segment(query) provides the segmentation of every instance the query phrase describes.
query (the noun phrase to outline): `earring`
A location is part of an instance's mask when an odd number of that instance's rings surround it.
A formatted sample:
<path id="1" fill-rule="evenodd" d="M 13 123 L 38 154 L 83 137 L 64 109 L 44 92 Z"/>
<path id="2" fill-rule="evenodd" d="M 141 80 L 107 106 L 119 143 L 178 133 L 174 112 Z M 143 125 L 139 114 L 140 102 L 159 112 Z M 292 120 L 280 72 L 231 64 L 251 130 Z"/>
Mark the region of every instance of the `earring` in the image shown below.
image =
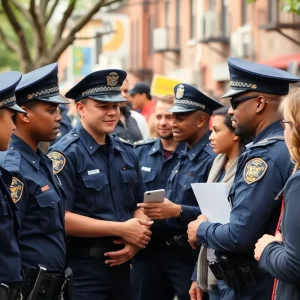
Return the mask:
<path id="1" fill-rule="evenodd" d="M 235 135 L 234 140 L 237 140 L 239 138 L 236 136 Z"/>

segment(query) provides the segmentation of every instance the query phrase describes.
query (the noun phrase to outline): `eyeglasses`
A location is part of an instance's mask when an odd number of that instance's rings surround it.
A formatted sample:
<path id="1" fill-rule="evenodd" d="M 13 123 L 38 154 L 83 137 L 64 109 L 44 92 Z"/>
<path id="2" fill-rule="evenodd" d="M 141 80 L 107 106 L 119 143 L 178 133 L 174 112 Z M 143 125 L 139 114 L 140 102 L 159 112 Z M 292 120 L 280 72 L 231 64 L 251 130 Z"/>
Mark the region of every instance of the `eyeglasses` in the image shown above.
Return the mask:
<path id="1" fill-rule="evenodd" d="M 231 107 L 234 109 L 236 109 L 239 103 L 252 99 L 259 97 L 259 95 L 254 95 L 256 96 L 248 96 L 237 98 L 232 98 L 230 99 Z"/>
<path id="2" fill-rule="evenodd" d="M 287 121 L 283 119 L 280 121 L 280 122 L 284 130 L 285 128 L 286 130 L 286 125 L 284 124 L 293 124 L 297 127 L 298 127 L 298 123 L 294 123 L 291 121 Z"/>

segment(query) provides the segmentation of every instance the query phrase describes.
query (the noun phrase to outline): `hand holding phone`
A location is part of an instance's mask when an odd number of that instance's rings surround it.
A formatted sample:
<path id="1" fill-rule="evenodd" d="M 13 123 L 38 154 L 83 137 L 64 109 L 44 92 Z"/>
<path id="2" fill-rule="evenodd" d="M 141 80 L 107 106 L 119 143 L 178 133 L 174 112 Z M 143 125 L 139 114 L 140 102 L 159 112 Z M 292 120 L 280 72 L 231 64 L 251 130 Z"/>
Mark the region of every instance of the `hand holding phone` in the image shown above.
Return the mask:
<path id="1" fill-rule="evenodd" d="M 164 189 L 160 189 L 158 190 L 154 190 L 148 191 L 144 193 L 144 203 L 160 203 L 164 202 L 165 192 L 165 190 Z"/>

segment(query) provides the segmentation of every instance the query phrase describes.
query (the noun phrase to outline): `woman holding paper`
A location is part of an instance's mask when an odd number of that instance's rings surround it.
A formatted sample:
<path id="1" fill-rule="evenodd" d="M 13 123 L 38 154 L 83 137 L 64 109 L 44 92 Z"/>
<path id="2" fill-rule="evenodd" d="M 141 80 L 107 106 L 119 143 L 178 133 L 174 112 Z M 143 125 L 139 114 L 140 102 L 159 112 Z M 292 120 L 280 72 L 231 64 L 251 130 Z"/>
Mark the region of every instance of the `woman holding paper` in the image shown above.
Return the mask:
<path id="1" fill-rule="evenodd" d="M 215 159 L 208 178 L 208 182 L 221 182 L 225 183 L 228 191 L 229 191 L 234 179 L 239 156 L 244 150 L 246 141 L 235 135 L 232 125 L 231 118 L 228 114 L 229 107 L 223 107 L 214 111 L 211 123 L 211 128 L 212 132 L 210 138 L 212 148 L 215 153 L 219 154 Z M 193 281 L 189 292 L 191 300 L 202 300 L 202 291 L 208 291 L 209 297 L 210 300 L 215 300 L 220 299 L 219 288 L 218 290 L 217 282 L 210 270 L 208 266 L 207 255 L 207 248 L 202 246 L 198 259 L 198 263 L 192 278 Z"/>
<path id="2" fill-rule="evenodd" d="M 289 150 L 292 160 L 295 164 L 293 174 L 286 183 L 283 193 L 283 200 L 282 211 L 277 232 L 275 236 L 269 235 L 265 235 L 257 242 L 255 250 L 255 259 L 259 261 L 259 266 L 268 272 L 276 278 L 274 286 L 273 299 L 279 300 L 284 299 L 300 299 L 300 241 L 299 237 L 300 231 L 300 225 L 299 221 L 300 211 L 299 199 L 300 189 L 300 104 L 300 88 L 297 88 L 287 96 L 282 103 L 281 108 L 284 118 L 282 122 L 284 129 L 285 141 Z"/>

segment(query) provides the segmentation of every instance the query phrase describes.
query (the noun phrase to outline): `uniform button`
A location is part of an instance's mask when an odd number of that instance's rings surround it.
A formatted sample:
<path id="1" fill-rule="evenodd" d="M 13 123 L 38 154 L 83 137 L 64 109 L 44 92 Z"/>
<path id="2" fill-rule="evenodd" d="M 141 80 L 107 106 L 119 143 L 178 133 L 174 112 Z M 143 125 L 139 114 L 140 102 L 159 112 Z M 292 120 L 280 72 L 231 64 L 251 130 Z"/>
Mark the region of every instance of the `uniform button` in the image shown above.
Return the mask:
<path id="1" fill-rule="evenodd" d="M 153 148 L 153 152 L 154 151 L 157 149 Z"/>
<path id="2" fill-rule="evenodd" d="M 117 149 L 120 149 L 120 147 L 117 147 Z"/>
<path id="3" fill-rule="evenodd" d="M 97 183 L 96 187 L 99 188 L 99 185 Z"/>
<path id="4" fill-rule="evenodd" d="M 35 161 L 32 161 L 33 164 L 35 164 Z"/>
<path id="5" fill-rule="evenodd" d="M 75 137 L 79 135 L 75 134 L 73 134 L 74 137 L 75 135 Z"/>
<path id="6" fill-rule="evenodd" d="M 175 170 L 175 173 L 178 173 L 178 170 Z"/>
<path id="7" fill-rule="evenodd" d="M 171 190 L 168 191 L 171 192 Z"/>
<path id="8" fill-rule="evenodd" d="M 188 185 L 184 185 L 185 189 L 187 186 Z"/>
<path id="9" fill-rule="evenodd" d="M 192 155 L 195 156 L 194 152 Z"/>
<path id="10" fill-rule="evenodd" d="M 93 149 L 93 147 L 90 147 L 90 149 Z"/>
<path id="11" fill-rule="evenodd" d="M 11 150 L 14 150 L 14 147 L 10 147 Z"/>
<path id="12" fill-rule="evenodd" d="M 125 166 L 123 169 L 124 170 L 126 170 Z"/>

